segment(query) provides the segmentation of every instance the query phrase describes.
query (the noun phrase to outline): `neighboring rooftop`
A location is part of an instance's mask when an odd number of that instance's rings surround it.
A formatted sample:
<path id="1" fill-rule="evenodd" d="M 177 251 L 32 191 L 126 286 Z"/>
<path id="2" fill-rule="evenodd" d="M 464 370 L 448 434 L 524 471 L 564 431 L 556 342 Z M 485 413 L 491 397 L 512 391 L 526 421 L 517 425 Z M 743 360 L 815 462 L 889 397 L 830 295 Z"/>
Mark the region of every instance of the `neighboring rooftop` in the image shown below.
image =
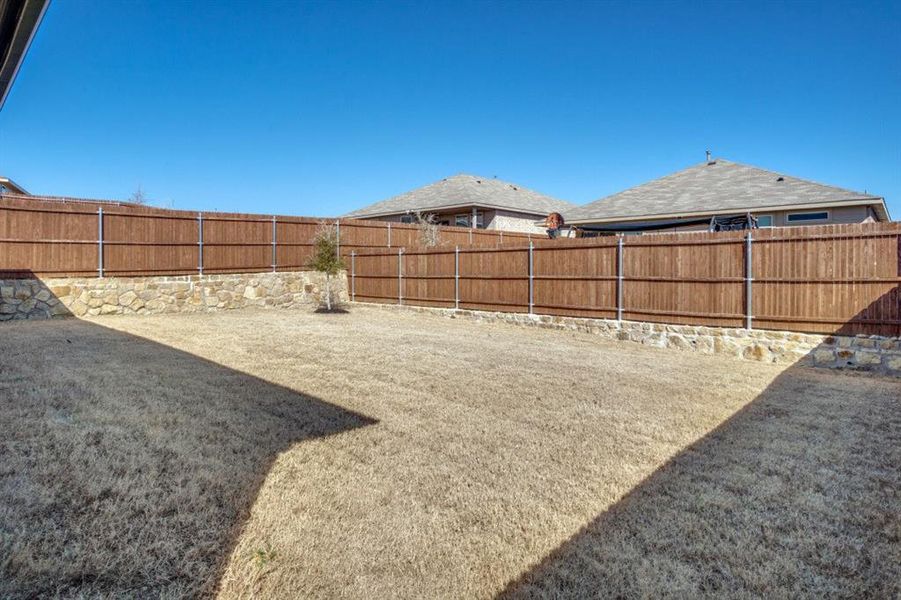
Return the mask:
<path id="1" fill-rule="evenodd" d="M 473 206 L 484 208 L 501 209 L 542 216 L 555 212 L 562 212 L 574 209 L 576 205 L 528 189 L 518 185 L 496 179 L 464 174 L 459 174 L 348 213 L 345 217 L 375 217 L 400 214 L 419 211 L 432 211 Z"/>
<path id="2" fill-rule="evenodd" d="M 0 110 L 3 105 L 25 55 L 50 0 L 0 0 Z"/>
<path id="3" fill-rule="evenodd" d="M 10 194 L 28 196 L 28 192 L 23 187 L 6 177 L 0 176 L 0 194 Z"/>
<path id="4" fill-rule="evenodd" d="M 871 204 L 883 220 L 890 220 L 882 197 L 822 184 L 722 159 L 714 159 L 578 207 L 565 213 L 568 222 L 577 223 L 663 218 L 686 215 L 701 215 L 719 213 L 757 211 L 765 209 L 812 208 L 840 204 Z"/>

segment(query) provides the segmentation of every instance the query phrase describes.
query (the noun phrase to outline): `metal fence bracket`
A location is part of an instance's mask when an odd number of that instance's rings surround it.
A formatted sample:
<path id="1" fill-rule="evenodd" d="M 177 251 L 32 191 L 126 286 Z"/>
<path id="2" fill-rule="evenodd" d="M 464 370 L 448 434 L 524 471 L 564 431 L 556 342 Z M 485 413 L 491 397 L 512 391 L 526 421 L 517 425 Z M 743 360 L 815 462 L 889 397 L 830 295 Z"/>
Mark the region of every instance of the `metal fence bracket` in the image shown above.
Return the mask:
<path id="1" fill-rule="evenodd" d="M 336 219 L 335 223 L 336 231 L 336 256 L 340 261 L 340 220 Z"/>
<path id="2" fill-rule="evenodd" d="M 98 271 L 100 279 L 104 277 L 104 227 L 103 208 L 98 206 Z"/>
<path id="3" fill-rule="evenodd" d="M 352 251 L 350 257 L 351 255 L 351 300 L 355 302 L 355 251 Z"/>
<path id="4" fill-rule="evenodd" d="M 403 248 L 398 249 L 398 304 L 403 306 L 403 261 L 402 263 L 403 255 Z"/>
<path id="5" fill-rule="evenodd" d="M 455 309 L 459 309 L 460 297 L 460 280 L 459 257 L 459 247 L 458 244 L 455 248 L 455 273 L 454 277 L 455 281 Z"/>
<path id="6" fill-rule="evenodd" d="M 623 317 L 624 306 L 624 262 L 623 258 L 624 252 L 624 241 L 621 234 L 617 239 L 617 276 L 616 274 L 617 287 L 616 292 L 617 296 L 616 319 L 621 321 Z"/>
<path id="7" fill-rule="evenodd" d="M 529 243 L 528 254 L 528 292 L 529 296 L 528 301 L 528 310 L 529 314 L 533 314 L 534 310 L 534 244 L 530 239 Z"/>
<path id="8" fill-rule="evenodd" d="M 201 278 L 203 274 L 203 244 L 204 246 L 203 237 L 203 217 L 202 213 L 198 213 L 198 271 Z"/>
<path id="9" fill-rule="evenodd" d="M 746 234 L 745 243 L 745 326 L 747 330 L 752 330 L 753 312 L 753 280 L 752 245 L 753 239 L 750 231 Z"/>
<path id="10" fill-rule="evenodd" d="M 272 269 L 273 273 L 276 272 L 277 262 L 277 223 L 276 218 L 274 215 L 272 218 Z"/>

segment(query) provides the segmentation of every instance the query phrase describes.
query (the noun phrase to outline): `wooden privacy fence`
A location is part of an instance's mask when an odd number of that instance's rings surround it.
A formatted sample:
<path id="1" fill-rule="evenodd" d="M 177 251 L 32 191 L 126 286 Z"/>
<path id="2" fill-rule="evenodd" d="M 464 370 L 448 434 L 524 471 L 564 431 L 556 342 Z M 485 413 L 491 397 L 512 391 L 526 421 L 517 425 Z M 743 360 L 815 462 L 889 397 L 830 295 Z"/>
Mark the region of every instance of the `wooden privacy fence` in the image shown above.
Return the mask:
<path id="1" fill-rule="evenodd" d="M 609 318 L 679 324 L 743 327 L 825 333 L 901 335 L 901 223 L 870 224 L 766 229 L 743 232 L 664 234 L 570 240 L 540 241 L 526 245 L 492 248 L 447 248 L 354 252 L 350 262 L 351 296 L 360 301 L 556 315 Z"/>
<path id="2" fill-rule="evenodd" d="M 332 219 L 168 210 L 120 203 L 0 196 L 0 276 L 12 277 L 34 274 L 48 276 L 125 276 L 252 272 L 303 269 L 311 256 L 314 235 L 321 222 L 337 225 L 341 255 L 346 256 L 353 252 L 417 245 L 421 233 L 416 225 L 345 219 Z M 529 241 L 529 234 L 457 227 L 440 227 L 440 238 L 443 244 L 471 246 L 492 246 Z"/>

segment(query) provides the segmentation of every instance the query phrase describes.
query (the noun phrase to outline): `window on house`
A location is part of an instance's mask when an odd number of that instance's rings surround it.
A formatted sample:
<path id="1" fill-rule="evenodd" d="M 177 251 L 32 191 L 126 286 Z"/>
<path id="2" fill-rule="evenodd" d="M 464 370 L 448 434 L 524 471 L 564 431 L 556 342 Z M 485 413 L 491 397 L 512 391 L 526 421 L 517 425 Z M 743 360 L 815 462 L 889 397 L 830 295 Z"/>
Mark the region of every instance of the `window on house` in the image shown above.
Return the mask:
<path id="1" fill-rule="evenodd" d="M 411 215 L 402 215 L 401 218 L 401 223 L 403 223 L 410 224 L 414 222 L 414 217 Z"/>
<path id="2" fill-rule="evenodd" d="M 459 214 L 455 216 L 455 226 L 464 227 L 470 227 L 470 216 L 467 214 Z"/>
<path id="3" fill-rule="evenodd" d="M 773 227 L 773 215 L 757 215 L 756 218 L 758 227 L 763 228 L 769 227 Z"/>
<path id="4" fill-rule="evenodd" d="M 829 212 L 823 211 L 820 212 L 791 213 L 787 215 L 787 222 L 792 223 L 800 222 L 821 221 L 829 220 Z"/>
<path id="5" fill-rule="evenodd" d="M 485 226 L 484 219 L 484 214 L 481 212 L 476 212 L 476 227 L 481 229 L 486 227 Z"/>

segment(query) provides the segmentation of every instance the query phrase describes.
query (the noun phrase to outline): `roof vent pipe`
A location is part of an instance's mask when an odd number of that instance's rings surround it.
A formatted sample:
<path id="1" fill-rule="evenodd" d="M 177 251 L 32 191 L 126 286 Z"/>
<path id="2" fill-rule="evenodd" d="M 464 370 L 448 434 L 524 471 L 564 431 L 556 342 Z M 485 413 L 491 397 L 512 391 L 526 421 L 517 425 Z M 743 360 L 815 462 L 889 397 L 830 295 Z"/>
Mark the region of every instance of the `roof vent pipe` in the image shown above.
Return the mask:
<path id="1" fill-rule="evenodd" d="M 711 161 L 711 153 L 709 149 L 707 150 L 706 151 L 706 161 L 709 165 Z"/>

